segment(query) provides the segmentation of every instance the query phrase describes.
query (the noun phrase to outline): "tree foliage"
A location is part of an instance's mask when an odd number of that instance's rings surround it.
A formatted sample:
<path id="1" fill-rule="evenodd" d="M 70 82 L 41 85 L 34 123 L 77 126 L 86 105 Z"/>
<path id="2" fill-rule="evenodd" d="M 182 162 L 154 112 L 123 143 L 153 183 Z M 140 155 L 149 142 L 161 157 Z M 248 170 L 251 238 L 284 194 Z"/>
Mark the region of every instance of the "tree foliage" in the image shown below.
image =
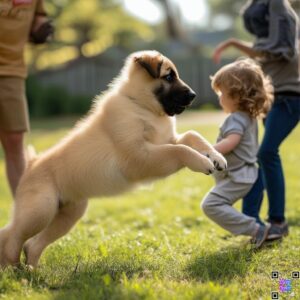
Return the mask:
<path id="1" fill-rule="evenodd" d="M 116 0 L 90 0 L 86 1 L 82 0 L 50 0 L 45 2 L 47 10 L 52 19 L 55 27 L 55 34 L 52 42 L 46 46 L 30 48 L 27 57 L 30 64 L 35 68 L 41 69 L 83 56 L 87 57 L 99 54 L 108 48 L 115 45 L 126 48 L 130 48 L 138 40 L 147 40 L 152 39 L 154 35 L 153 30 L 149 25 L 127 14 L 123 9 L 120 2 Z"/>

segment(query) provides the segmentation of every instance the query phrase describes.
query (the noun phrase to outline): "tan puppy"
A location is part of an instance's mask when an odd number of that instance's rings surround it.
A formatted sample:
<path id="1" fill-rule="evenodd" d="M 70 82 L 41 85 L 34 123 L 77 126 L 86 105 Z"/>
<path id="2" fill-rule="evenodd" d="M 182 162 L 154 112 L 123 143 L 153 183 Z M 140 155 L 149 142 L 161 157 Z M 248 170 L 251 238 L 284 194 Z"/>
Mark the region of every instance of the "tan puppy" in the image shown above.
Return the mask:
<path id="1" fill-rule="evenodd" d="M 0 233 L 0 266 L 19 264 L 21 249 L 25 248 L 26 264 L 36 266 L 42 252 L 48 245 L 68 232 L 85 211 L 88 198 L 95 196 L 105 196 L 117 194 L 128 190 L 139 183 L 167 176 L 185 167 L 197 172 L 209 174 L 216 168 L 220 170 L 226 168 L 226 161 L 213 147 L 196 132 L 190 131 L 179 136 L 176 132 L 174 115 L 182 112 L 193 100 L 195 93 L 178 77 L 178 73 L 173 63 L 167 58 L 155 51 L 133 53 L 126 61 L 119 77 L 115 79 L 109 90 L 97 100 L 89 115 L 74 128 L 67 137 L 54 147 L 30 161 L 17 189 L 12 220 Z"/>

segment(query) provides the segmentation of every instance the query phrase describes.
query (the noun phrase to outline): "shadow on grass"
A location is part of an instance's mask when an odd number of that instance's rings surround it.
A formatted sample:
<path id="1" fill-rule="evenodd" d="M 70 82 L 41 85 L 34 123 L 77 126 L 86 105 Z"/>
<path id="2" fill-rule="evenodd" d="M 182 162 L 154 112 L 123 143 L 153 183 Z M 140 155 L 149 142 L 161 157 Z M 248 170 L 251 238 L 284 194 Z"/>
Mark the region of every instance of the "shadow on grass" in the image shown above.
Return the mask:
<path id="1" fill-rule="evenodd" d="M 152 278 L 155 271 L 155 267 L 141 261 L 131 260 L 132 259 L 120 261 L 106 260 L 92 264 L 79 266 L 78 270 L 74 272 L 61 284 L 49 288 L 53 291 L 53 299 L 59 300 L 96 299 L 118 299 L 123 300 L 130 299 L 145 299 L 149 294 L 148 290 L 142 287 L 137 283 L 140 279 L 148 277 Z M 130 282 L 131 279 L 134 283 Z"/>
<path id="2" fill-rule="evenodd" d="M 151 287 L 141 288 L 139 281 L 143 278 L 153 278 L 156 271 L 156 267 L 134 257 L 131 259 L 123 259 L 119 257 L 100 260 L 92 263 L 80 263 L 80 260 L 77 265 L 64 265 L 58 266 L 58 269 L 51 274 L 42 270 L 31 271 L 23 265 L 19 268 L 10 268 L 0 275 L 0 295 L 10 293 L 11 291 L 20 292 L 24 287 L 29 287 L 38 293 L 42 293 L 46 292 L 51 295 L 51 299 L 62 300 L 73 300 L 114 299 L 126 300 L 137 299 L 145 299 L 149 294 Z M 58 271 L 61 267 L 62 272 Z"/>
<path id="3" fill-rule="evenodd" d="M 237 277 L 245 277 L 249 269 L 249 265 L 255 252 L 254 250 L 243 248 L 227 248 L 219 250 L 220 251 L 201 256 L 196 257 L 195 256 L 187 266 L 186 270 L 189 274 L 190 278 L 198 280 L 202 282 L 212 281 L 216 281 L 220 283 L 226 283 Z"/>
<path id="4" fill-rule="evenodd" d="M 91 273 L 80 273 L 77 277 L 73 276 L 68 284 L 59 290 L 55 291 L 55 289 L 52 294 L 52 299 L 59 300 L 81 300 L 112 299 L 128 300 L 135 299 L 146 299 L 148 293 L 144 290 L 135 290 L 126 286 L 119 280 L 113 280 L 107 273 L 106 275 L 96 272 Z"/>
<path id="5" fill-rule="evenodd" d="M 63 261 L 57 270 L 53 270 L 53 274 L 49 274 L 49 270 L 45 272 L 42 269 L 32 273 L 25 270 L 21 270 L 9 275 L 7 285 L 0 287 L 0 292 L 8 292 L 13 286 L 12 276 L 18 282 L 26 280 L 30 285 L 32 289 L 39 293 L 46 291 L 51 295 L 51 299 L 60 300 L 87 299 L 91 300 L 96 299 L 120 299 L 124 300 L 139 299 L 148 299 L 155 291 L 155 286 L 162 276 L 164 278 L 170 276 L 175 280 L 186 280 L 206 282 L 213 281 L 220 283 L 226 283 L 237 277 L 245 277 L 254 252 L 253 250 L 241 248 L 226 248 L 213 253 L 208 253 L 192 258 L 186 267 L 183 270 L 180 265 L 176 267 L 177 262 L 172 268 L 174 261 L 167 262 L 168 258 L 164 257 L 163 261 L 157 261 L 150 257 L 141 256 L 137 253 L 128 255 L 129 254 L 119 252 L 107 257 L 103 257 L 96 261 L 90 262 L 81 262 L 79 257 L 77 264 L 73 265 Z M 169 270 L 173 270 L 175 272 L 172 276 Z"/>
<path id="6" fill-rule="evenodd" d="M 78 272 L 74 273 L 62 284 L 56 288 L 52 286 L 51 290 L 54 290 L 53 299 L 59 300 L 72 299 L 147 299 L 155 289 L 155 283 L 153 283 L 153 279 L 157 278 L 156 273 L 160 278 L 159 271 L 155 265 L 149 265 L 144 261 L 137 261 L 133 260 L 129 260 L 119 261 L 116 265 L 116 261 L 103 261 L 94 265 L 82 266 Z M 188 264 L 186 268 L 183 270 L 185 279 L 195 280 L 203 282 L 213 281 L 223 284 L 229 282 L 233 279 L 238 277 L 242 278 L 247 275 L 254 251 L 249 249 L 233 248 L 227 248 L 217 252 L 193 258 Z M 149 281 L 143 283 L 142 279 L 149 278 Z M 84 270 L 87 266 L 89 270 Z"/>

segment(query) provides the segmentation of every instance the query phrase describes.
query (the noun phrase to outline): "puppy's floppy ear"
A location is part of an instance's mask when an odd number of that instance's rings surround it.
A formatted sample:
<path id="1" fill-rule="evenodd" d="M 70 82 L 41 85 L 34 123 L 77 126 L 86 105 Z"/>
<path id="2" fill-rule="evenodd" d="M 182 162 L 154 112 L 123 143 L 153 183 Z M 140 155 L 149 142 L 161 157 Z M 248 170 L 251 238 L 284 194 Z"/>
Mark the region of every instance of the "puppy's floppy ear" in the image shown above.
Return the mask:
<path id="1" fill-rule="evenodd" d="M 163 62 L 162 56 L 159 53 L 154 55 L 155 54 L 144 52 L 134 56 L 134 61 L 144 68 L 149 74 L 151 76 L 154 78 L 159 78 L 160 74 L 161 67 Z"/>

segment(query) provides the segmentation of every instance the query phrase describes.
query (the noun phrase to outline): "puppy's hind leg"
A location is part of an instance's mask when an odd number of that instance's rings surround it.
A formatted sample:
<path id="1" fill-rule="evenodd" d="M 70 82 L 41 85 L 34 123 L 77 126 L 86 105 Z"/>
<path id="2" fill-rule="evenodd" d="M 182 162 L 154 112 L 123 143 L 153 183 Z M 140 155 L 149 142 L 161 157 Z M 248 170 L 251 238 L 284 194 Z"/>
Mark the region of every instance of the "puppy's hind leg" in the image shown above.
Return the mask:
<path id="1" fill-rule="evenodd" d="M 87 200 L 83 200 L 75 203 L 71 203 L 67 205 L 60 208 L 53 220 L 45 229 L 38 234 L 27 241 L 24 246 L 24 250 L 26 258 L 26 264 L 36 267 L 43 250 L 50 244 L 67 233 L 80 218 L 84 213 L 87 206 Z"/>
<path id="2" fill-rule="evenodd" d="M 58 209 L 58 199 L 55 190 L 52 186 L 40 186 L 35 189 L 29 189 L 22 193 L 17 192 L 14 209 L 11 223 L 4 228 L 0 233 L 0 263 L 2 267 L 9 265 L 18 265 L 20 261 L 20 255 L 24 242 L 29 238 L 35 235 L 46 227 L 53 219 Z"/>
<path id="3" fill-rule="evenodd" d="M 9 236 L 9 229 L 7 225 L 6 227 L 1 229 L 0 232 L 0 268 L 5 266 L 7 265 L 4 251 L 4 247 L 6 244 L 7 240 Z"/>

